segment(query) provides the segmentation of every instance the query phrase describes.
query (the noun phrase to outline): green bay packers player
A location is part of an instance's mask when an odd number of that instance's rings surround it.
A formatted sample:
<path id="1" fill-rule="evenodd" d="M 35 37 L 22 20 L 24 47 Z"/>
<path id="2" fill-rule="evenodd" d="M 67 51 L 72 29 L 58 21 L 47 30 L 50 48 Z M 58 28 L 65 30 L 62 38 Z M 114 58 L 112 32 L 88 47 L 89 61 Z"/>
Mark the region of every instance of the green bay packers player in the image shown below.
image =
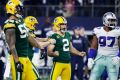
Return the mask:
<path id="1" fill-rule="evenodd" d="M 38 25 L 38 22 L 36 18 L 32 16 L 27 16 L 24 20 L 26 26 L 28 27 L 30 35 L 34 37 L 35 38 L 37 39 L 36 40 L 40 43 L 42 48 L 43 48 L 49 45 L 50 44 L 54 44 L 55 42 L 55 40 L 53 39 L 44 38 L 40 38 L 36 37 L 36 36 L 34 33 L 36 25 L 37 23 Z M 33 46 L 30 44 L 29 50 L 29 54 L 28 55 L 30 60 L 32 61 L 34 51 L 33 50 Z"/>
<path id="2" fill-rule="evenodd" d="M 37 19 L 31 16 L 27 16 L 29 17 L 26 17 L 24 21 L 26 25 L 29 29 L 29 33 L 34 37 L 36 37 L 34 33 L 35 27 L 34 29 L 35 24 L 39 24 L 38 23 Z M 30 44 L 29 48 L 29 52 L 28 56 L 31 61 L 32 61 L 33 53 L 34 53 L 33 48 L 33 47 L 30 43 L 29 46 Z"/>
<path id="3" fill-rule="evenodd" d="M 29 34 L 28 30 L 24 23 L 22 16 L 23 12 L 22 3 L 18 0 L 9 0 L 6 5 L 6 10 L 8 18 L 5 22 L 4 27 L 4 31 L 6 35 L 6 39 L 9 46 L 10 51 L 11 55 L 11 59 L 10 63 L 11 61 L 12 75 L 12 80 L 39 80 L 39 76 L 38 72 L 33 70 L 32 64 L 28 57 L 29 51 L 29 43 L 34 46 L 40 48 L 41 48 L 41 47 L 37 41 L 38 40 L 36 40 L 30 35 Z"/>
<path id="4" fill-rule="evenodd" d="M 57 80 L 58 76 L 61 76 L 61 79 L 64 80 L 70 80 L 71 76 L 71 64 L 70 59 L 71 61 L 70 53 L 72 53 L 80 56 L 84 56 L 85 54 L 85 52 L 80 52 L 73 47 L 71 41 L 71 36 L 67 31 L 67 21 L 64 17 L 60 16 L 59 16 L 55 18 L 53 24 L 54 28 L 56 28 L 57 32 L 52 35 L 51 38 L 55 39 L 56 40 L 56 44 L 52 45 L 54 44 L 49 45 L 48 48 L 48 55 L 52 57 L 54 57 L 53 60 L 53 67 L 51 75 L 51 80 Z"/>

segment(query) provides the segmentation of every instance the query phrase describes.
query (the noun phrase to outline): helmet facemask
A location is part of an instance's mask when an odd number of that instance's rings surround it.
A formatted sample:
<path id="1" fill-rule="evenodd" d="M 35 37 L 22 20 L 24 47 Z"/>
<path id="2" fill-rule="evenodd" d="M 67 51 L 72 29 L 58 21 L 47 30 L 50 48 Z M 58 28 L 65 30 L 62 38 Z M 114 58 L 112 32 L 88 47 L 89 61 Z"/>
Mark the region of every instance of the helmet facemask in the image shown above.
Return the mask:
<path id="1" fill-rule="evenodd" d="M 24 11 L 23 6 L 19 5 L 16 7 L 16 9 L 17 13 L 16 11 L 15 16 L 18 18 L 22 18 L 24 13 L 23 9 Z"/>

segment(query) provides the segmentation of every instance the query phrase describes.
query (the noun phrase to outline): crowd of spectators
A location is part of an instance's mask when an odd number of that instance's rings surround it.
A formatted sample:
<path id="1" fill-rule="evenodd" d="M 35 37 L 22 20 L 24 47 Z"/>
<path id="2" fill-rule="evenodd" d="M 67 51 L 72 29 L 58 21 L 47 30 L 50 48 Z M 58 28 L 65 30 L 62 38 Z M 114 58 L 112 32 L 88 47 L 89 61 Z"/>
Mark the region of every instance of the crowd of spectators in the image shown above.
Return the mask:
<path id="1" fill-rule="evenodd" d="M 115 1 L 111 0 L 22 0 L 24 5 L 25 5 L 25 11 L 26 15 L 40 16 L 53 16 L 62 15 L 66 17 L 75 16 L 80 16 L 84 17 L 85 16 L 90 17 L 88 16 L 93 16 L 97 17 L 102 15 L 103 14 L 108 11 L 114 12 L 114 9 Z M 4 9 L 5 3 L 8 1 L 6 0 L 2 0 L 0 3 L 1 7 L 0 5 L 0 14 L 3 16 L 5 16 L 4 11 L 5 13 Z M 108 7 L 106 7 L 104 6 L 108 5 Z"/>

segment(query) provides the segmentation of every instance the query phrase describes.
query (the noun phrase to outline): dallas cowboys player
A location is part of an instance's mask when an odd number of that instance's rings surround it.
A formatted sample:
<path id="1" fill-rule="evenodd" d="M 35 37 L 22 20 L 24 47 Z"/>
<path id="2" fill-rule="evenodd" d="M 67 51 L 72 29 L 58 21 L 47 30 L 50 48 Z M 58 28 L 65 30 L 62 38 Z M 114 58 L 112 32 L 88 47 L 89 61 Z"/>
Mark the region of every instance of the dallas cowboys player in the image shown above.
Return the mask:
<path id="1" fill-rule="evenodd" d="M 100 27 L 94 28 L 94 34 L 90 50 L 89 51 L 88 58 L 89 56 L 88 61 L 88 68 L 91 69 L 90 79 L 88 80 L 99 80 L 99 79 L 101 75 L 104 70 L 105 69 L 106 69 L 109 77 L 109 80 L 117 80 L 118 78 L 118 73 L 120 61 L 120 53 L 119 49 L 120 43 L 120 28 L 115 26 L 117 26 L 117 19 L 114 13 L 110 12 L 108 12 L 103 15 L 103 22 L 104 26 Z"/>

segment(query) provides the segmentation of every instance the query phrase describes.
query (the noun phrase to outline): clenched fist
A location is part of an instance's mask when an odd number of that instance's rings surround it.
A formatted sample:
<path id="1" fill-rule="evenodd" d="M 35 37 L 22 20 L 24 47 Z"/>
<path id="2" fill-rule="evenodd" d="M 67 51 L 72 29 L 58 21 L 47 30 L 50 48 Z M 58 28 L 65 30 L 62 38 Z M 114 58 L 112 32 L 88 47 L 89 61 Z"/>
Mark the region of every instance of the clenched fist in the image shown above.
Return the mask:
<path id="1" fill-rule="evenodd" d="M 83 57 L 84 56 L 86 55 L 86 52 L 79 52 L 79 55 Z"/>
<path id="2" fill-rule="evenodd" d="M 54 54 L 54 56 L 59 56 L 59 52 L 57 51 L 55 51 Z"/>
<path id="3" fill-rule="evenodd" d="M 54 39 L 50 39 L 48 40 L 51 44 L 55 44 L 56 42 L 56 40 Z"/>

